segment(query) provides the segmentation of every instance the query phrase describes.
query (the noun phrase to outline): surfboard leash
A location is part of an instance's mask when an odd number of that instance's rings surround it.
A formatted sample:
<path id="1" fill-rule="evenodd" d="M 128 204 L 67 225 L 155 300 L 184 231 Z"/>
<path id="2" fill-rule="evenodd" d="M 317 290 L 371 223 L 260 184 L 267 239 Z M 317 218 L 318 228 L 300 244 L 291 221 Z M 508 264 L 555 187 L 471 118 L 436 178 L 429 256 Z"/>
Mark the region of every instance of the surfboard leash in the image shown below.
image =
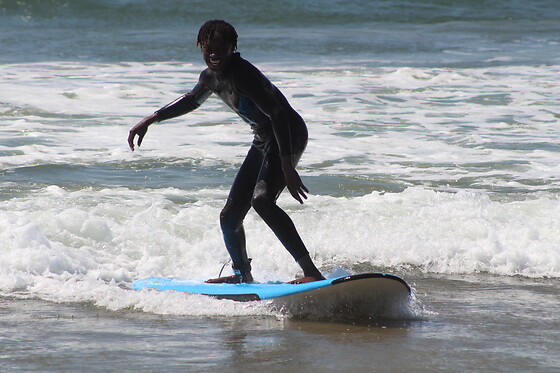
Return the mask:
<path id="1" fill-rule="evenodd" d="M 231 258 L 225 263 L 224 263 L 219 273 L 218 277 L 219 279 L 222 275 L 223 269 L 224 271 L 225 266 L 231 262 Z"/>

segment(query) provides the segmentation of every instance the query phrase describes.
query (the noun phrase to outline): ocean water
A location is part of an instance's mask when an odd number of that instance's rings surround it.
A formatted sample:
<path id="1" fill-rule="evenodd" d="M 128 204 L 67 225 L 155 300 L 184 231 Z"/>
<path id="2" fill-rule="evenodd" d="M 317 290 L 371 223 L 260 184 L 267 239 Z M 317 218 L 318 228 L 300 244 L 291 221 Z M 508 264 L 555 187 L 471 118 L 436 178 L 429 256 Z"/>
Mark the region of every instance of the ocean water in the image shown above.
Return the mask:
<path id="1" fill-rule="evenodd" d="M 560 8 L 555 0 L 465 1 L 229 1 L 0 1 L 0 342 L 0 370 L 8 372 L 124 371 L 145 372 L 285 371 L 302 372 L 439 372 L 552 372 L 560 370 L 560 162 Z M 195 46 L 196 32 L 204 20 L 226 18 L 239 31 L 239 51 L 274 82 L 308 123 L 311 140 L 298 168 L 311 195 L 303 206 L 284 193 L 278 202 L 293 219 L 319 268 L 326 275 L 380 271 L 397 274 L 409 282 L 415 293 L 408 308 L 383 319 L 353 320 L 303 319 L 271 309 L 267 303 L 239 303 L 186 295 L 129 290 L 132 280 L 149 276 L 175 276 L 201 280 L 216 276 L 228 259 L 218 224 L 218 215 L 252 138 L 250 129 L 215 97 L 190 114 L 151 127 L 141 147 L 132 153 L 125 142 L 130 128 L 141 119 L 193 87 L 204 65 Z M 245 219 L 249 252 L 257 281 L 291 280 L 300 274 L 297 265 L 254 212 Z"/>

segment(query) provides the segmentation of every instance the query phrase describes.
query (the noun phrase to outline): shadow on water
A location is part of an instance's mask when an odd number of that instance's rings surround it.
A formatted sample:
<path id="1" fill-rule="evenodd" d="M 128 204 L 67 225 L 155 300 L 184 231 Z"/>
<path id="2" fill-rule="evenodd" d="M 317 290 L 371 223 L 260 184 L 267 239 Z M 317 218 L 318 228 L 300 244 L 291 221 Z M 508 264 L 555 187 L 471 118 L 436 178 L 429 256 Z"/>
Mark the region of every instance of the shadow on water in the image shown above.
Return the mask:
<path id="1" fill-rule="evenodd" d="M 371 371 L 382 352 L 395 346 L 402 346 L 412 335 L 418 321 L 404 320 L 381 319 L 349 323 L 297 319 L 293 318 L 278 319 L 269 318 L 258 320 L 236 320 L 221 321 L 222 338 L 220 348 L 230 353 L 232 371 L 243 371 L 250 367 L 260 371 L 274 372 L 349 371 Z"/>

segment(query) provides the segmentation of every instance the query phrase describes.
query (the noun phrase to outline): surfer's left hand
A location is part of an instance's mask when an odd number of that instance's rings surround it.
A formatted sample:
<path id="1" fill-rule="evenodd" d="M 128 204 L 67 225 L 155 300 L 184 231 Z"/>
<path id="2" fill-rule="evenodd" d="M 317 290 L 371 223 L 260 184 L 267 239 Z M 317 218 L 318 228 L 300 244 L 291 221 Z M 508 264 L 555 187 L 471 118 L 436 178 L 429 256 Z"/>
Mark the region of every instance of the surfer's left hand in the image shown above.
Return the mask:
<path id="1" fill-rule="evenodd" d="M 284 174 L 286 185 L 289 191 L 293 198 L 297 200 L 300 204 L 304 204 L 302 199 L 307 199 L 306 193 L 310 193 L 303 183 L 299 175 L 291 163 L 290 157 L 282 157 L 282 166 Z"/>

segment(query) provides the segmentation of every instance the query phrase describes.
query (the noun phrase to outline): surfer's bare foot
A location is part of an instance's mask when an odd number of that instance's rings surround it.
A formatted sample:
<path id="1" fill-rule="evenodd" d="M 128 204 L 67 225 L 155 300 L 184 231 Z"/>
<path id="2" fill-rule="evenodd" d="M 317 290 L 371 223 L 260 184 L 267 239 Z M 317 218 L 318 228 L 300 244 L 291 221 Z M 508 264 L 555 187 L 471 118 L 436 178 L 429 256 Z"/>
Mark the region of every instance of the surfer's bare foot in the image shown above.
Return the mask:
<path id="1" fill-rule="evenodd" d="M 249 273 L 244 276 L 238 275 L 234 275 L 222 277 L 206 280 L 205 283 L 224 283 L 228 284 L 249 283 L 254 283 L 253 278 L 251 274 Z"/>
<path id="2" fill-rule="evenodd" d="M 205 283 L 225 283 L 229 284 L 242 283 L 241 278 L 240 276 L 232 275 L 233 276 L 228 276 L 210 279 L 206 280 Z"/>
<path id="3" fill-rule="evenodd" d="M 323 280 L 324 278 L 317 279 L 317 278 L 309 276 L 305 277 L 304 277 L 296 279 L 292 281 L 288 282 L 288 284 L 301 284 L 306 283 Z"/>

